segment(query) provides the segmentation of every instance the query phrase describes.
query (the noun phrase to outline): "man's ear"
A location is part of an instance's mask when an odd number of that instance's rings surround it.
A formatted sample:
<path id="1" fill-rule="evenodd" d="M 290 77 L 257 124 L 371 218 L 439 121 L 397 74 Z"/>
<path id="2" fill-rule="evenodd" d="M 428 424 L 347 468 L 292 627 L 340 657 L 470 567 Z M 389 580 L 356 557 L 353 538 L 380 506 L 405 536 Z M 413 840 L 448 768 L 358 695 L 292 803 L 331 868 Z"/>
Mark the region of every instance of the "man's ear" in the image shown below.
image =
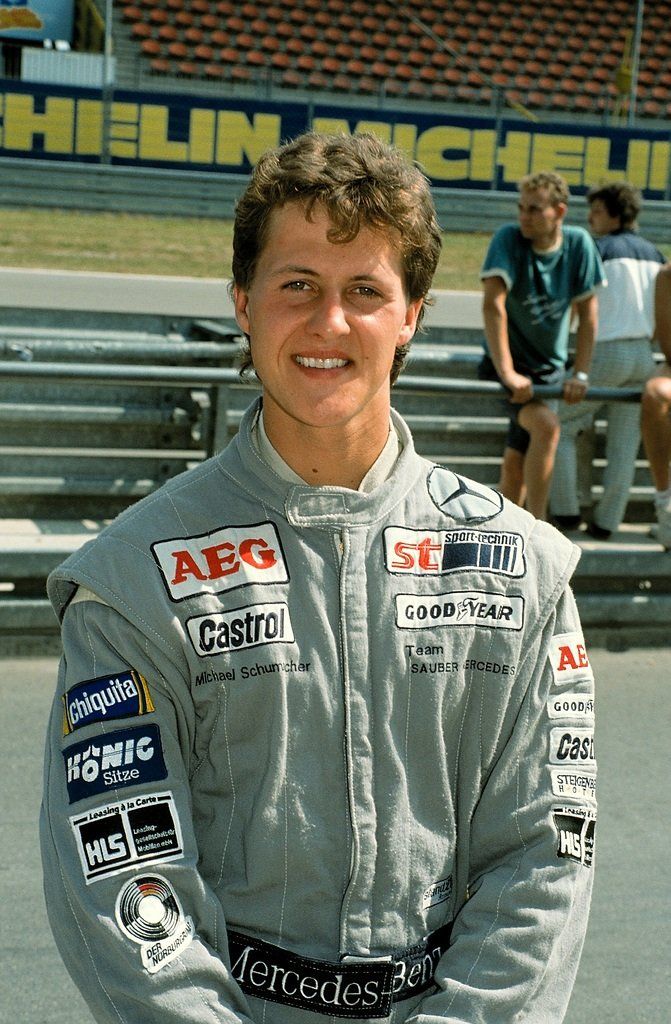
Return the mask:
<path id="1" fill-rule="evenodd" d="M 409 303 L 406 309 L 406 314 L 404 324 L 402 325 L 396 347 L 399 348 L 409 343 L 416 332 L 418 317 L 424 302 L 424 298 L 420 298 Z"/>
<path id="2" fill-rule="evenodd" d="M 245 335 L 249 336 L 250 332 L 250 325 L 248 313 L 248 305 L 249 297 L 248 292 L 235 284 L 233 292 L 235 314 L 237 322 Z"/>

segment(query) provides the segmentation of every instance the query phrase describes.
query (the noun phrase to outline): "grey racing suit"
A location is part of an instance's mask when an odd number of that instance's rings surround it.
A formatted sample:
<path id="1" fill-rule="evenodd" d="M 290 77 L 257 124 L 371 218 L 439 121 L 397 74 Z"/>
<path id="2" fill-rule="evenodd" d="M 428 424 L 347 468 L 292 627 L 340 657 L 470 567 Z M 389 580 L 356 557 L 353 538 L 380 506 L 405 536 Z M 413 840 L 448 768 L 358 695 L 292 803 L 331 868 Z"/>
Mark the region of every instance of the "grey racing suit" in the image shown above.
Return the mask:
<path id="1" fill-rule="evenodd" d="M 569 584 L 578 549 L 491 490 L 420 458 L 403 419 L 393 414 L 403 449 L 389 478 L 370 493 L 290 484 L 271 471 L 252 443 L 253 406 L 230 447 L 129 509 L 50 576 L 49 593 L 62 622 L 64 651 L 47 742 L 41 833 L 47 906 L 60 954 L 98 1021 L 131 1024 L 238 1022 L 309 1024 L 340 1018 L 456 1024 L 551 1024 L 563 1020 L 584 939 L 591 888 L 596 807 L 593 738 L 593 681 Z"/>

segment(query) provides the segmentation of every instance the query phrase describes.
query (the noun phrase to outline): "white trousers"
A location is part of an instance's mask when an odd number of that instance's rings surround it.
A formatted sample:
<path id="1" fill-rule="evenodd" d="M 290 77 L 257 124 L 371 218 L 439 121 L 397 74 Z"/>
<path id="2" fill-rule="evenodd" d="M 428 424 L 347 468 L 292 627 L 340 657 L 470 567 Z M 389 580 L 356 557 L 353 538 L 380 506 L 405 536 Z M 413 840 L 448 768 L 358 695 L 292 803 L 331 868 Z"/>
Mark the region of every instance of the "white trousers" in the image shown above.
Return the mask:
<path id="1" fill-rule="evenodd" d="M 603 494 L 593 511 L 593 521 L 605 530 L 616 531 L 622 522 L 635 473 L 635 462 L 640 444 L 640 406 L 638 402 L 604 402 L 584 401 L 575 405 L 560 404 L 561 434 L 555 462 L 550 498 L 551 512 L 556 515 L 569 516 L 579 515 L 581 500 L 585 503 L 585 481 L 591 481 L 592 430 L 597 415 L 605 415 L 607 420 L 606 445 L 606 465 L 603 478 Z M 650 342 L 647 338 L 633 339 L 619 339 L 596 343 L 590 374 L 590 385 L 600 387 L 641 387 L 656 369 Z"/>

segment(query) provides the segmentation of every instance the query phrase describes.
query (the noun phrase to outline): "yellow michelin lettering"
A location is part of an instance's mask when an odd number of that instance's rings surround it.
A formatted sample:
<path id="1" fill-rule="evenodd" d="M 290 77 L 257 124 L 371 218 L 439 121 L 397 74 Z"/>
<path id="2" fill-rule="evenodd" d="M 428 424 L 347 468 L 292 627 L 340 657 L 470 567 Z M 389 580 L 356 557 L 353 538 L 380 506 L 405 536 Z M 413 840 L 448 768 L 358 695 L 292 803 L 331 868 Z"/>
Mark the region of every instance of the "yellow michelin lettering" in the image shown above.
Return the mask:
<path id="1" fill-rule="evenodd" d="M 8 93 L 5 98 L 4 129 L 4 148 L 29 152 L 35 148 L 35 135 L 44 136 L 44 151 L 49 153 L 68 154 L 72 153 L 74 142 L 75 105 L 74 99 L 59 97 L 46 97 L 43 114 L 35 111 L 34 97 L 28 95 Z"/>
<path id="2" fill-rule="evenodd" d="M 99 100 L 78 100 L 77 107 L 77 112 L 75 138 L 75 154 L 82 156 L 95 156 L 100 155 L 102 148 L 103 116 L 103 105 Z"/>
<path id="3" fill-rule="evenodd" d="M 534 134 L 533 141 L 533 153 L 531 165 L 531 173 L 535 173 L 549 169 L 562 174 L 570 185 L 580 185 L 583 181 L 583 173 L 585 142 L 585 138 L 581 136 L 546 134 Z"/>
<path id="4" fill-rule="evenodd" d="M 401 123 L 393 125 L 393 143 L 408 159 L 413 160 L 415 156 L 417 140 L 417 125 Z"/>
<path id="5" fill-rule="evenodd" d="M 216 123 L 216 114 L 214 110 L 196 108 L 191 111 L 189 138 L 189 162 L 207 164 L 214 162 Z"/>
<path id="6" fill-rule="evenodd" d="M 639 140 L 635 139 L 630 141 L 627 154 L 627 164 L 625 176 L 628 181 L 637 186 L 644 188 L 648 180 L 648 171 L 650 156 L 650 143 L 645 140 Z"/>
<path id="7" fill-rule="evenodd" d="M 281 138 L 281 116 L 272 114 L 255 114 L 251 120 L 242 112 L 234 111 L 220 111 L 217 117 L 217 138 L 215 159 L 218 164 L 242 165 L 246 158 L 251 164 L 255 164 L 266 150 L 279 145 Z"/>
<path id="8" fill-rule="evenodd" d="M 671 142 L 666 139 L 628 138 L 618 144 L 626 154 L 625 166 L 611 167 L 614 142 L 608 135 L 583 136 L 556 132 L 504 131 L 497 150 L 497 133 L 491 128 L 469 128 L 462 125 L 436 124 L 422 131 L 415 123 L 323 117 L 314 118 L 313 129 L 328 134 L 359 134 L 365 131 L 398 147 L 409 158 L 417 161 L 428 176 L 439 182 L 489 183 L 498 170 L 502 184 L 512 184 L 529 171 L 552 169 L 561 172 L 572 186 L 591 186 L 619 176 L 644 189 L 665 192 L 671 173 Z M 282 137 L 282 115 L 262 112 L 254 114 L 204 107 L 184 108 L 185 128 L 181 138 L 170 138 L 171 109 L 168 105 L 112 102 L 110 109 L 110 154 L 147 163 L 158 161 L 187 166 L 191 164 L 238 167 L 256 163 L 264 151 L 279 144 Z M 38 102 L 34 95 L 8 92 L 0 95 L 0 145 L 7 150 L 93 157 L 102 153 L 105 108 L 99 99 L 48 96 Z"/>
<path id="9" fill-rule="evenodd" d="M 313 120 L 313 130 L 322 134 L 333 135 L 350 135 L 350 128 L 349 123 L 346 119 L 342 119 L 321 117 L 315 117 Z"/>
<path id="10" fill-rule="evenodd" d="M 474 181 L 490 182 L 496 171 L 496 132 L 488 129 L 483 129 L 472 132 L 472 144 L 470 158 L 470 178 Z"/>
<path id="11" fill-rule="evenodd" d="M 610 168 L 610 139 L 602 137 L 592 137 L 586 139 L 585 152 L 585 165 L 584 172 L 586 183 L 593 185 L 600 184 L 608 180 L 612 175 Z"/>
<path id="12" fill-rule="evenodd" d="M 663 141 L 655 141 L 652 145 L 652 153 L 650 163 L 650 171 L 648 181 L 648 187 L 655 190 L 664 191 L 669 180 L 671 149 L 669 142 Z"/>
<path id="13" fill-rule="evenodd" d="M 140 114 L 139 157 L 144 160 L 154 160 L 167 161 L 175 163 L 186 163 L 188 159 L 188 143 L 183 141 L 168 140 L 169 107 L 154 105 L 143 105 Z"/>
<path id="14" fill-rule="evenodd" d="M 417 144 L 417 160 L 428 176 L 445 180 L 460 180 L 468 177 L 468 160 L 470 148 L 470 131 L 465 128 L 453 126 L 435 126 L 422 133 Z M 463 154 L 459 156 L 445 156 L 449 152 Z"/>
<path id="15" fill-rule="evenodd" d="M 503 170 L 502 180 L 506 183 L 514 183 L 527 173 L 530 163 L 530 158 L 532 135 L 527 132 L 508 131 L 505 137 L 505 144 L 499 147 L 497 154 L 497 163 Z"/>

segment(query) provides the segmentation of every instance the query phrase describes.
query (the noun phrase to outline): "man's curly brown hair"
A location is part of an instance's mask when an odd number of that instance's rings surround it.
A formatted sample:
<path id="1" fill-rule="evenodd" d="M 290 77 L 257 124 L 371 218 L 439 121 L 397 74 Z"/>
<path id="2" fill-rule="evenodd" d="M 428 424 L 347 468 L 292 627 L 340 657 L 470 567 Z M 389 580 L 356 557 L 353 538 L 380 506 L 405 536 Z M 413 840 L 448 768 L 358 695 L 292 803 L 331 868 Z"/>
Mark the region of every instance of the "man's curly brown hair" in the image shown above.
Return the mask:
<path id="1" fill-rule="evenodd" d="M 427 178 L 395 148 L 382 142 L 371 134 L 349 135 L 327 135 L 309 131 L 294 140 L 265 153 L 254 168 L 247 188 L 237 203 L 233 237 L 233 286 L 249 290 L 266 239 L 272 211 L 291 202 L 301 203 L 309 220 L 316 205 L 326 211 L 332 225 L 327 237 L 334 243 L 351 242 L 363 227 L 383 232 L 398 244 L 407 299 L 412 302 L 422 298 L 425 304 L 443 243 Z M 391 372 L 391 384 L 395 382 L 407 357 L 409 344 L 397 349 Z M 254 367 L 248 337 L 242 358 L 241 375 Z M 424 313 L 423 304 L 417 323 L 419 329 Z"/>

